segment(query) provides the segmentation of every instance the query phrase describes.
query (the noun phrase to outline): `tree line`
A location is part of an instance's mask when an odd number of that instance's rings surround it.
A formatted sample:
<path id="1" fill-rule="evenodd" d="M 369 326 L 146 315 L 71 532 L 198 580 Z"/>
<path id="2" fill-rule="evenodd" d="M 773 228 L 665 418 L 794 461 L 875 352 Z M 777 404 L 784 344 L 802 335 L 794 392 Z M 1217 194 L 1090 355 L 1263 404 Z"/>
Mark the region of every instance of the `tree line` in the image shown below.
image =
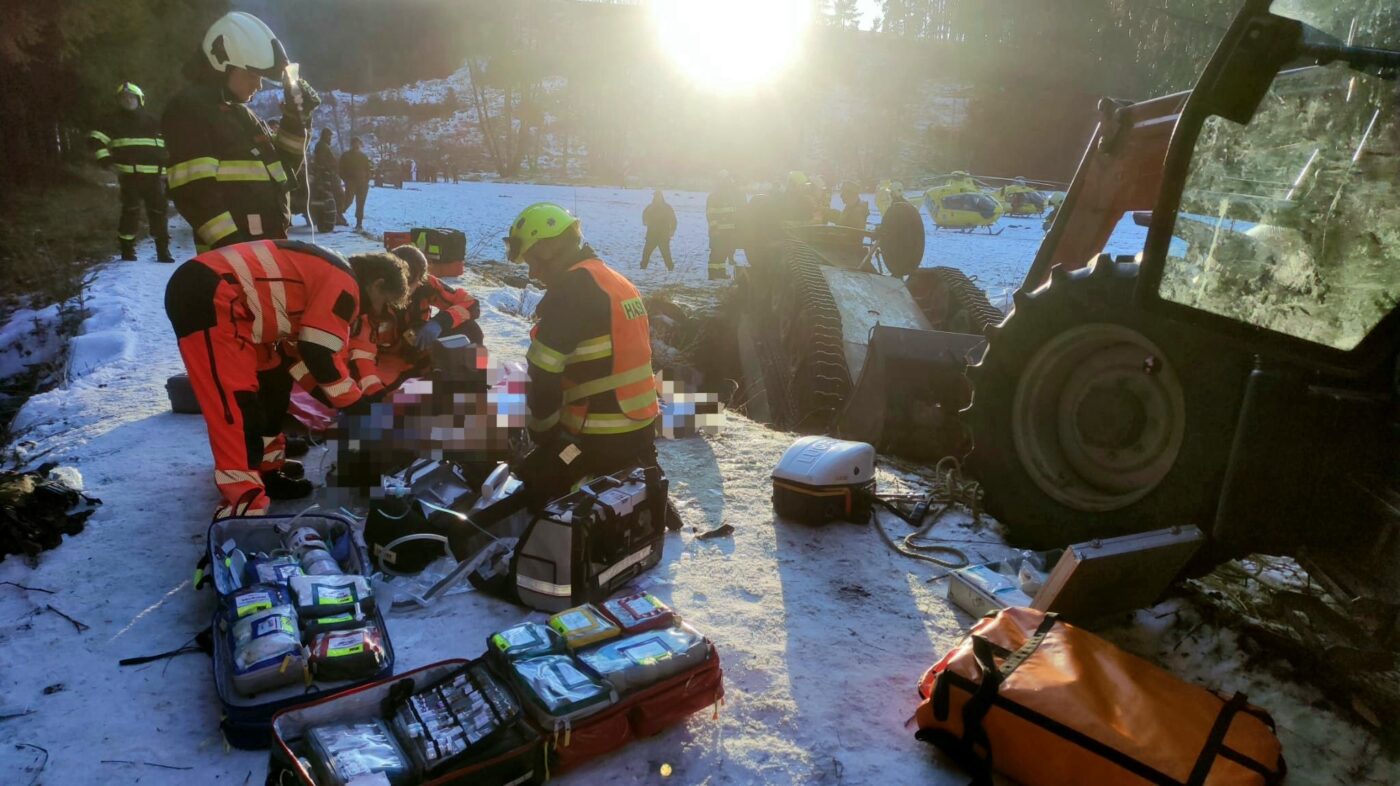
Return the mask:
<path id="1" fill-rule="evenodd" d="M 233 7 L 259 14 L 275 29 L 316 87 L 367 93 L 469 69 L 471 87 L 452 99 L 475 117 L 474 152 L 501 175 L 538 174 L 543 152 L 560 173 L 581 166 L 591 179 L 620 183 L 629 177 L 674 182 L 710 177 L 721 168 L 760 181 L 793 169 L 815 169 L 826 177 L 871 179 L 961 168 L 992 174 L 1064 179 L 1070 175 L 1095 120 L 1092 108 L 1100 95 L 1137 99 L 1188 87 L 1241 0 L 883 0 L 876 30 L 861 30 L 856 0 L 813 0 L 816 23 L 807 33 L 802 60 L 781 79 L 757 91 L 737 96 L 712 94 L 684 79 L 657 41 L 645 8 L 637 3 L 464 0 L 235 0 Z M 136 81 L 160 104 L 179 86 L 179 66 L 192 54 L 206 25 L 228 8 L 227 0 L 72 0 L 18 5 L 0 29 L 0 66 L 13 76 L 0 96 L 0 144 L 5 162 L 0 181 L 33 180 L 81 147 L 81 134 L 111 106 L 111 94 L 120 80 Z M 451 114 L 447 107 L 414 107 L 421 118 Z M 390 112 L 396 107 L 381 99 L 369 112 Z"/>

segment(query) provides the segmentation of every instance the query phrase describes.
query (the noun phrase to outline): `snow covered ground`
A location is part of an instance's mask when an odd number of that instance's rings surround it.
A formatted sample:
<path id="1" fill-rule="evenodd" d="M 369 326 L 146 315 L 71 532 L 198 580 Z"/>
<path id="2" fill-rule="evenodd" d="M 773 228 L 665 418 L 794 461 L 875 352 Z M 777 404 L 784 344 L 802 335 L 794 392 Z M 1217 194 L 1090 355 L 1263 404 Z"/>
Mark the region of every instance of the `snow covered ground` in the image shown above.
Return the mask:
<path id="1" fill-rule="evenodd" d="M 64 387 L 32 399 L 17 419 L 22 454 L 68 463 L 83 472 L 89 492 L 105 500 L 83 534 L 42 555 L 34 568 L 12 557 L 0 567 L 0 784 L 262 783 L 267 754 L 225 748 L 208 658 L 197 654 L 134 668 L 118 668 L 117 659 L 177 648 L 207 624 L 213 598 L 189 587 L 215 498 L 202 419 L 170 414 L 163 382 L 182 369 L 161 301 L 172 266 L 115 262 L 102 269 L 91 289 L 91 341 Z M 716 643 L 726 672 L 727 696 L 716 721 L 707 713 L 558 780 L 562 784 L 659 783 L 662 763 L 673 768 L 667 782 L 686 784 L 963 784 L 967 777 L 912 738 L 917 677 L 963 634 L 972 621 L 942 599 L 941 569 L 893 554 L 868 527 L 840 523 L 819 529 L 773 520 L 768 474 L 792 438 L 734 416 L 720 436 L 661 442 L 660 453 L 688 527 L 668 536 L 663 563 L 644 580 Z M 1280 665 L 1245 655 L 1232 633 L 1197 625 L 1190 609 L 1170 604 L 1144 612 L 1111 634 L 1127 646 L 1208 687 L 1245 690 L 1278 719 L 1293 784 L 1380 784 L 1400 782 L 1400 769 L 1312 689 L 1291 681 Z M 553 198 L 577 210 L 595 247 L 648 290 L 672 284 L 706 286 L 702 195 L 668 192 L 680 218 L 674 274 L 656 262 L 643 274 L 636 270 L 642 236 L 640 212 L 650 192 L 541 186 L 419 184 L 400 191 L 373 189 L 369 201 L 371 230 L 442 224 L 466 229 L 480 258 L 495 258 L 508 221 L 527 203 Z M 466 592 L 446 598 L 429 610 L 391 615 L 388 622 L 401 671 L 447 657 L 476 657 L 489 633 L 528 616 L 521 608 Z M 1040 236 L 1038 221 L 1010 221 L 1001 237 L 931 235 L 928 264 L 961 264 L 988 285 L 1016 284 Z M 470 269 L 463 282 L 485 301 L 482 322 L 493 351 L 505 360 L 523 358 L 529 323 L 519 313 L 520 291 L 489 284 Z M 939 531 L 978 562 L 1008 554 L 992 529 L 978 531 L 955 515 Z M 375 248 L 375 241 L 343 230 L 317 239 L 345 253 Z M 701 542 L 694 535 L 726 523 L 735 526 L 734 536 Z M 881 485 L 892 489 L 918 479 L 885 469 Z M 189 232 L 175 234 L 176 256 L 193 253 Z M 54 608 L 90 627 L 80 632 Z M 321 456 L 316 448 L 305 461 L 313 470 Z"/>
<path id="2" fill-rule="evenodd" d="M 366 228 L 375 236 L 385 230 L 408 229 L 415 220 L 429 226 L 447 226 L 466 230 L 474 259 L 501 259 L 502 239 L 519 210 L 536 201 L 556 201 L 581 217 L 588 240 L 604 259 L 633 276 L 639 286 L 657 288 L 671 285 L 714 286 L 705 279 L 708 244 L 704 193 L 663 189 L 664 196 L 676 211 L 678 224 L 671 246 L 677 270 L 669 274 L 656 252 L 647 271 L 638 271 L 644 230 L 640 214 L 651 198 L 652 190 L 601 187 L 478 183 L 411 183 L 401 189 L 373 188 L 367 200 Z M 921 209 L 927 236 L 923 266 L 957 266 L 977 280 L 999 306 L 1021 282 L 1045 234 L 1041 217 L 1000 219 L 996 235 L 936 230 L 926 212 Z M 1141 250 L 1147 233 L 1126 216 L 1105 250 L 1113 254 L 1134 254 Z M 875 211 L 873 194 L 864 197 Z"/>

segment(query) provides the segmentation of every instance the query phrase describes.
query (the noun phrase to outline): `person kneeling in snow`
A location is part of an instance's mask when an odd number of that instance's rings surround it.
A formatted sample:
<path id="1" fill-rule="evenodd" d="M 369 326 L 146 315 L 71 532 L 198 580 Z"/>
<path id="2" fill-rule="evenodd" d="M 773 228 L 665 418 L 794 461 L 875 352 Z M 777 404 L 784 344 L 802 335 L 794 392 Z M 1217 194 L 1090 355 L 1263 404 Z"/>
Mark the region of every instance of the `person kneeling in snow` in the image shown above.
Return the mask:
<path id="1" fill-rule="evenodd" d="M 655 468 L 654 422 L 659 410 L 646 309 L 635 286 L 620 273 L 605 264 L 583 240 L 579 221 L 558 204 L 538 203 L 526 208 L 513 224 L 506 241 L 508 260 L 526 262 L 530 275 L 548 290 L 536 309 L 538 320 L 527 355 L 530 380 L 528 429 L 536 447 L 518 468 L 531 506 L 539 507 L 570 489 L 577 481 L 634 467 Z"/>
<path id="2" fill-rule="evenodd" d="M 330 406 L 355 414 L 368 410 L 369 400 L 347 373 L 350 326 L 362 309 L 376 314 L 406 301 L 409 274 L 402 260 L 385 252 L 354 256 L 347 262 L 333 251 L 303 242 L 263 240 L 238 244 L 207 252 L 184 263 L 171 277 L 164 300 L 194 392 L 202 408 L 214 457 L 216 485 L 222 498 L 214 517 L 265 514 L 271 499 L 292 499 L 306 496 L 313 490 L 297 462 L 287 461 L 281 428 L 294 380 Z"/>
<path id="3" fill-rule="evenodd" d="M 393 253 L 406 264 L 410 294 L 403 308 L 392 308 L 380 313 L 367 311 L 359 318 L 352 333 L 350 357 L 352 370 L 362 390 L 368 395 L 379 395 L 395 389 L 407 379 L 427 370 L 431 361 L 429 350 L 439 337 L 464 334 L 473 344 L 484 347 L 484 335 L 477 321 L 480 315 L 480 303 L 464 288 L 451 286 L 429 273 L 427 259 L 415 245 L 403 245 L 393 249 Z"/>

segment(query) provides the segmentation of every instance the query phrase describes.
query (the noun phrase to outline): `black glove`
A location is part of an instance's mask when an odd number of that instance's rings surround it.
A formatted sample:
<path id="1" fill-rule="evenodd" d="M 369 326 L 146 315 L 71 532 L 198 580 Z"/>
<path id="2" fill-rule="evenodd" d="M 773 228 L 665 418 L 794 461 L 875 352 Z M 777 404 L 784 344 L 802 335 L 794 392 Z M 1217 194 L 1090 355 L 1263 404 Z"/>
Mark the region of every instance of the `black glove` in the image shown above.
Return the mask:
<path id="1" fill-rule="evenodd" d="M 301 102 L 300 113 L 302 117 L 309 117 L 314 110 L 321 105 L 322 100 L 318 93 L 305 79 L 297 81 L 296 85 L 301 93 Z M 284 101 L 283 106 L 284 114 L 290 116 L 296 116 L 297 105 L 290 83 L 284 86 Z"/>

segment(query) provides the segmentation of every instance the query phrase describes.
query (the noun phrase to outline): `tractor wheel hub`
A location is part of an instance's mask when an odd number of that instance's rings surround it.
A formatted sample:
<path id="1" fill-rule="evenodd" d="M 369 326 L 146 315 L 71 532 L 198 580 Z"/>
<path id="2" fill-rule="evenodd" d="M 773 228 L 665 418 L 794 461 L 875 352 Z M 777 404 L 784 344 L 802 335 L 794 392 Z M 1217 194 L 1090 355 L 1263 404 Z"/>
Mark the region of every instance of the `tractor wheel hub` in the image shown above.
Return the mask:
<path id="1" fill-rule="evenodd" d="M 1074 510 L 1104 512 L 1123 508 L 1147 495 L 1165 478 L 1177 460 L 1185 428 L 1185 398 L 1179 379 L 1159 348 L 1143 334 L 1125 326 L 1099 323 L 1078 326 L 1055 336 L 1036 351 L 1020 377 L 1012 410 L 1014 439 L 1021 462 L 1033 481 L 1048 495 Z"/>

